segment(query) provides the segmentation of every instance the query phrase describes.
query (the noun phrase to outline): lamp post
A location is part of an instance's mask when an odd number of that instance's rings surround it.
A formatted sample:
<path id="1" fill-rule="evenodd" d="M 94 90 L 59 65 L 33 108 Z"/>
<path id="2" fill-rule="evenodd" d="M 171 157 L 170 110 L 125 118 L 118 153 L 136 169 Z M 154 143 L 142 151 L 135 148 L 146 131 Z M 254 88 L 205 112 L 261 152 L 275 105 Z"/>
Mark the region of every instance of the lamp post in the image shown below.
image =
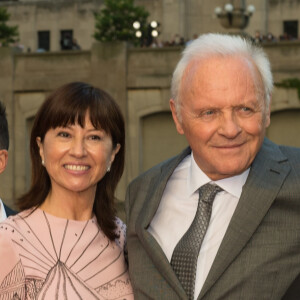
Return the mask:
<path id="1" fill-rule="evenodd" d="M 247 27 L 250 18 L 254 12 L 256 8 L 252 5 L 248 5 L 246 8 L 245 0 L 241 0 L 239 5 L 233 5 L 232 3 L 228 3 L 224 5 L 224 8 L 220 7 L 219 6 L 215 8 L 215 13 L 216 15 L 219 19 L 222 26 L 227 29 L 237 29 L 242 30 Z"/>
<path id="2" fill-rule="evenodd" d="M 153 40 L 153 38 L 156 38 L 160 33 L 158 30 L 159 25 L 160 25 L 157 21 L 153 21 L 148 24 L 145 31 L 142 28 L 140 22 L 136 21 L 133 24 L 133 28 L 134 28 L 136 32 L 135 33 L 136 37 L 140 39 L 141 41 L 141 46 L 150 46 Z"/>
<path id="3" fill-rule="evenodd" d="M 139 29 L 141 29 L 141 25 L 139 21 L 135 21 L 133 24 L 133 28 L 135 29 L 135 35 L 137 38 L 141 38 L 142 34 L 142 31 Z"/>

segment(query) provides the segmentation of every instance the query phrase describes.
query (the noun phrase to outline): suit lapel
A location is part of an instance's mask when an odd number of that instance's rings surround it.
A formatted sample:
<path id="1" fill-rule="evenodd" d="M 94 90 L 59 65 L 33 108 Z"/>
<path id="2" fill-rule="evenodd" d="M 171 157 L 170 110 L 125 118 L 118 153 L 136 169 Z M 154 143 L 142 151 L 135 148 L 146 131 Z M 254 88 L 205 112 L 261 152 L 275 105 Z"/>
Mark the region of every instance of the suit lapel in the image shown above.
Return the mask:
<path id="1" fill-rule="evenodd" d="M 263 146 L 252 165 L 247 181 L 244 186 L 239 202 L 231 220 L 210 271 L 198 298 L 201 299 L 216 282 L 222 274 L 239 254 L 243 248 L 250 239 L 262 220 L 275 199 L 287 175 L 290 171 L 289 164 L 277 146 L 265 139 Z"/>
<path id="2" fill-rule="evenodd" d="M 173 159 L 168 163 L 164 164 L 161 170 L 160 176 L 153 177 L 150 183 L 147 195 L 142 209 L 137 219 L 136 226 L 136 232 L 144 248 L 160 273 L 166 280 L 178 295 L 184 299 L 188 299 L 165 255 L 163 251 L 153 236 L 147 230 L 157 210 L 168 180 L 179 163 L 190 153 L 190 149 L 187 148 L 178 156 Z"/>

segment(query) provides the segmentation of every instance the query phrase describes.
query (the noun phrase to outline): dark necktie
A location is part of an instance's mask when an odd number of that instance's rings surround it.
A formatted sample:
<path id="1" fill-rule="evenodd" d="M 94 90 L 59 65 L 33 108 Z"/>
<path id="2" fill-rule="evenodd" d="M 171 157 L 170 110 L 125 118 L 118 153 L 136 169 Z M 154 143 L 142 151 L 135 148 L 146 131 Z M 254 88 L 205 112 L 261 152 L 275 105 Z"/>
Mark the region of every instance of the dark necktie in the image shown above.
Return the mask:
<path id="1" fill-rule="evenodd" d="M 220 187 L 210 184 L 206 184 L 199 189 L 199 201 L 195 217 L 190 227 L 177 244 L 173 252 L 171 260 L 171 265 L 188 296 L 188 299 L 192 300 L 194 297 L 194 293 L 196 274 L 198 255 L 209 224 L 212 210 L 213 201 L 217 193 L 223 191 Z"/>

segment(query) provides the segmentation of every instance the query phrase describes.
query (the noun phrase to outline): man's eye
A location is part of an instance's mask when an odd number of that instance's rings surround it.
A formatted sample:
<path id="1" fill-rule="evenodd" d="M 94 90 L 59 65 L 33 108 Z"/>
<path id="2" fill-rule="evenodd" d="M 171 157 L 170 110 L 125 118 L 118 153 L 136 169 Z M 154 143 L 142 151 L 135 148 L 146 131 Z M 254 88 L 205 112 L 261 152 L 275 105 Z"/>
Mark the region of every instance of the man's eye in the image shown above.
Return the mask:
<path id="1" fill-rule="evenodd" d="M 200 116 L 203 117 L 210 117 L 214 115 L 215 115 L 216 111 L 214 110 L 207 110 L 202 112 L 201 112 Z"/>
<path id="2" fill-rule="evenodd" d="M 243 112 L 252 112 L 253 110 L 251 108 L 247 107 L 242 107 L 239 109 Z"/>
<path id="3" fill-rule="evenodd" d="M 214 114 L 214 111 L 212 110 L 208 110 L 210 111 L 206 111 L 205 110 L 204 115 L 210 115 Z"/>

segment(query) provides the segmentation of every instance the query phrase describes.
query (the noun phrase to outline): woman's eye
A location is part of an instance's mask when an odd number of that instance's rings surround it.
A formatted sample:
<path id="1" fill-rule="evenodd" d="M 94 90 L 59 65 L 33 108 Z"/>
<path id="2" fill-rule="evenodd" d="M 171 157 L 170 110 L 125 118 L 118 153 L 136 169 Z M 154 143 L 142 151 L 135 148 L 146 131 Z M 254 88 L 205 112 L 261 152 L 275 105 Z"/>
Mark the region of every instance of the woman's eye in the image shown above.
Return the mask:
<path id="1" fill-rule="evenodd" d="M 67 138 L 68 136 L 69 138 L 70 134 L 66 132 L 60 132 L 59 131 L 58 136 Z"/>
<path id="2" fill-rule="evenodd" d="M 101 137 L 97 135 L 93 135 L 89 137 L 91 138 L 89 139 L 94 140 L 101 140 Z"/>

